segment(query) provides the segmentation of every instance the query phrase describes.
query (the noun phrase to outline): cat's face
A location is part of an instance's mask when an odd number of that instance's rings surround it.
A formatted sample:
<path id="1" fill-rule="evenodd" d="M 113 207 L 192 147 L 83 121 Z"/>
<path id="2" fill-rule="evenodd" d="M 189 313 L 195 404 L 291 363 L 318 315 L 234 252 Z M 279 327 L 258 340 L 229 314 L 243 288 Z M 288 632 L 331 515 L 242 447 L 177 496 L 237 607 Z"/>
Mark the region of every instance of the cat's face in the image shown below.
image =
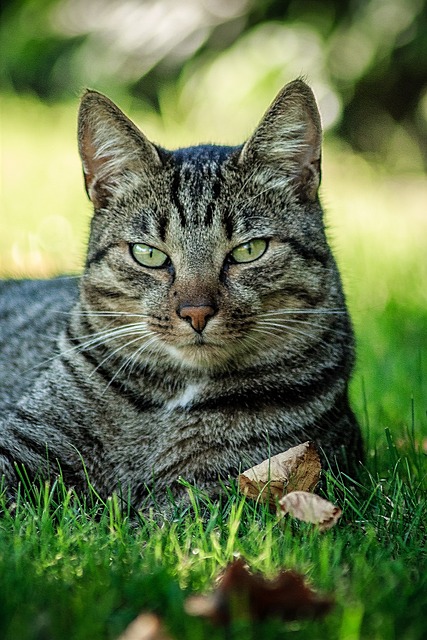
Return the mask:
<path id="1" fill-rule="evenodd" d="M 274 359 L 274 352 L 298 352 L 302 343 L 309 344 L 318 331 L 312 315 L 329 304 L 335 282 L 330 276 L 330 255 L 324 236 L 321 211 L 316 195 L 319 179 L 320 127 L 313 113 L 313 98 L 299 85 L 279 96 L 270 111 L 285 103 L 288 116 L 277 133 L 282 139 L 276 140 L 264 123 L 271 117 L 268 113 L 250 141 L 242 149 L 204 146 L 169 153 L 148 142 L 110 101 L 92 92 L 83 99 L 80 124 L 80 144 L 88 192 L 95 206 L 87 263 L 82 288 L 82 304 L 87 313 L 91 312 L 93 331 L 104 332 L 112 350 L 135 365 L 151 357 L 196 369 L 209 370 L 255 365 L 261 361 Z"/>

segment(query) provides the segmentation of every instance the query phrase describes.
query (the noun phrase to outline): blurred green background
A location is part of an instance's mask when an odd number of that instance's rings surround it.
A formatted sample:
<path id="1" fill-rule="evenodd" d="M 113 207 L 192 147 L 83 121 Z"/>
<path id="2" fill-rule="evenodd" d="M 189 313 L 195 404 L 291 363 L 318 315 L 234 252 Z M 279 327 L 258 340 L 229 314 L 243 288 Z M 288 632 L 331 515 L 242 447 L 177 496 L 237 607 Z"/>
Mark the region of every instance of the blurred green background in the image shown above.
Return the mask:
<path id="1" fill-rule="evenodd" d="M 427 114 L 427 0 L 179 0 L 9 0 L 1 10 L 1 59 L 0 66 L 2 134 L 0 248 L 0 276 L 48 277 L 58 273 L 78 273 L 82 266 L 91 208 L 84 193 L 75 135 L 78 97 L 85 86 L 103 91 L 119 104 L 153 140 L 168 148 L 202 142 L 240 143 L 247 137 L 282 85 L 303 74 L 316 92 L 324 124 L 325 140 L 322 195 L 330 238 L 340 265 L 358 337 L 359 362 L 352 388 L 353 401 L 372 448 L 378 433 L 390 426 L 402 445 L 415 431 L 421 447 L 427 445 L 426 398 L 427 354 Z"/>

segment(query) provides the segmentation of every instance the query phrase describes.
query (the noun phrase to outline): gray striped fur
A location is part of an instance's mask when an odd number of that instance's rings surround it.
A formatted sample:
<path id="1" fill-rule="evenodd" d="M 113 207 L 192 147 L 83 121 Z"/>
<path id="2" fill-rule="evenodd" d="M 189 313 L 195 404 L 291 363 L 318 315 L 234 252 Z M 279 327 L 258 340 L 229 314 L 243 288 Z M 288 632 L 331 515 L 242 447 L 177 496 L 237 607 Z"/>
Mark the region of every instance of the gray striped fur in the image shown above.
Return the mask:
<path id="1" fill-rule="evenodd" d="M 150 488 L 162 503 L 167 486 L 179 497 L 181 476 L 215 495 L 221 479 L 236 475 L 240 470 L 308 439 L 315 441 L 331 464 L 352 471 L 363 456 L 359 429 L 348 403 L 347 388 L 353 364 L 353 335 L 337 268 L 325 238 L 322 209 L 319 200 L 321 137 L 320 119 L 312 91 L 298 79 L 282 90 L 249 140 L 241 148 L 205 145 L 169 152 L 149 142 L 109 99 L 91 90 L 82 97 L 79 118 L 79 144 L 87 191 L 94 208 L 86 265 L 82 278 L 3 282 L 0 287 L 0 371 L 0 468 L 11 488 L 17 484 L 17 470 L 24 466 L 30 478 L 54 476 L 60 468 L 66 482 L 84 492 L 86 488 L 85 469 L 96 490 L 105 497 L 117 489 L 131 496 L 136 507 L 145 503 Z M 163 251 L 170 259 L 166 266 L 154 270 L 136 263 L 129 248 L 133 243 L 144 243 Z M 230 257 L 232 249 L 257 237 L 269 241 L 265 254 L 253 262 L 235 264 Z M 213 309 L 203 331 L 196 331 L 179 310 L 188 307 Z"/>

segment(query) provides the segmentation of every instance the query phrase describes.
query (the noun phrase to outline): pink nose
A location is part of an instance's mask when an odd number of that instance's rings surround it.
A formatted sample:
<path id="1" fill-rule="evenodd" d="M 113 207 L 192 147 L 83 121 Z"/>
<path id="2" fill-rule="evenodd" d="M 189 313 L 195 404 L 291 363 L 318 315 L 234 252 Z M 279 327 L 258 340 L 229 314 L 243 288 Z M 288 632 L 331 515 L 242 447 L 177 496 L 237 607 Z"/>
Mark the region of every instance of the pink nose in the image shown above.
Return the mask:
<path id="1" fill-rule="evenodd" d="M 204 329 L 209 319 L 215 315 L 216 311 L 212 306 L 208 305 L 203 305 L 199 306 L 183 306 L 178 309 L 178 315 L 182 318 L 188 321 L 196 332 L 201 333 Z"/>

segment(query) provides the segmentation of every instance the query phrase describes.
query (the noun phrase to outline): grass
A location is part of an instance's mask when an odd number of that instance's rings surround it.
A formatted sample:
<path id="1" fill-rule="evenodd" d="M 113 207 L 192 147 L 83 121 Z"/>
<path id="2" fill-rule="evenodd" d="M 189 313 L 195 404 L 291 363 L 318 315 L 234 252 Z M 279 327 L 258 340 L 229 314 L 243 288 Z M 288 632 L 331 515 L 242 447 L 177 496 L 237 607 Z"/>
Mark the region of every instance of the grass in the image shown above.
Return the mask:
<path id="1" fill-rule="evenodd" d="M 427 565 L 425 555 L 427 511 L 422 499 L 423 482 L 417 466 L 419 454 L 414 451 L 404 461 L 396 462 L 389 478 L 366 477 L 363 485 L 351 490 L 330 478 L 325 493 L 344 507 L 344 515 L 339 527 L 324 534 L 308 525 L 278 520 L 263 507 L 244 501 L 232 487 L 221 504 L 207 503 L 191 489 L 193 506 L 166 521 L 148 516 L 135 521 L 121 511 L 115 498 L 104 505 L 83 504 L 61 486 L 40 489 L 31 503 L 25 495 L 11 515 L 7 510 L 0 527 L 1 607 L 0 636 L 6 640 L 50 638 L 114 638 L 142 610 L 155 611 L 161 615 L 176 638 L 296 638 L 423 638 L 425 622 L 423 612 L 427 604 Z M 337 602 L 333 612 L 322 621 L 282 624 L 274 620 L 254 628 L 239 623 L 227 633 L 184 614 L 183 605 L 186 595 L 209 589 L 216 573 L 239 554 L 245 557 L 253 568 L 273 578 L 279 567 L 296 568 L 321 592 L 334 594 Z"/>
<path id="2" fill-rule="evenodd" d="M 367 467 L 356 486 L 328 476 L 324 492 L 343 508 L 344 514 L 337 527 L 323 534 L 307 524 L 278 520 L 261 506 L 244 501 L 231 486 L 221 504 L 209 504 L 191 488 L 192 508 L 177 510 L 165 521 L 153 513 L 140 518 L 119 509 L 116 498 L 102 504 L 89 500 L 84 504 L 60 485 L 24 491 L 12 510 L 3 503 L 0 524 L 0 637 L 5 640 L 114 639 L 142 609 L 160 612 L 173 636 L 180 639 L 329 638 L 339 640 L 421 640 L 425 635 L 425 612 L 427 608 L 427 479 L 426 446 L 427 263 L 425 257 L 427 187 L 422 175 L 389 175 L 329 140 L 325 149 L 323 201 L 328 214 L 329 234 L 342 271 L 358 339 L 358 363 L 351 390 L 353 404 L 361 422 L 368 450 Z M 48 107 L 33 100 L 7 97 L 2 101 L 9 128 L 3 132 L 3 201 L 0 236 L 0 274 L 47 277 L 58 272 L 79 272 L 91 212 L 84 194 L 74 138 L 75 105 Z M 183 613 L 185 595 L 208 589 L 217 573 L 239 553 L 255 568 L 273 577 L 280 568 L 297 568 L 321 592 L 334 594 L 337 606 L 323 621 L 282 624 L 274 620 L 255 628 L 239 622 L 227 633 Z M 171 146 L 191 142 L 185 118 L 166 127 L 152 115 L 134 114 L 154 139 Z M 205 116 L 206 137 L 218 138 Z M 236 130 L 236 142 L 248 133 Z"/>

